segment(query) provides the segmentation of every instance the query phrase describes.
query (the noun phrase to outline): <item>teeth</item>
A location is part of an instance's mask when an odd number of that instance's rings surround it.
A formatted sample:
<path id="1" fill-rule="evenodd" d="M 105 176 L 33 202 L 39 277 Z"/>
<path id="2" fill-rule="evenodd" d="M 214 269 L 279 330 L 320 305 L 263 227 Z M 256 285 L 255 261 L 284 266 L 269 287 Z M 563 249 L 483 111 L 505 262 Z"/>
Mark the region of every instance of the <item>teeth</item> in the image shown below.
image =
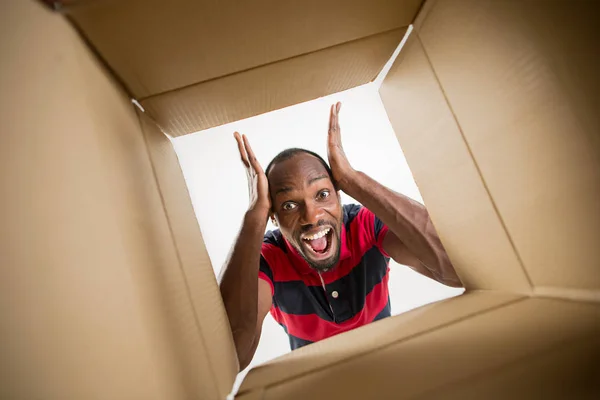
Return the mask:
<path id="1" fill-rule="evenodd" d="M 313 235 L 304 237 L 303 239 L 306 240 L 313 240 L 318 239 L 328 234 L 331 229 L 332 228 L 327 228 Z"/>

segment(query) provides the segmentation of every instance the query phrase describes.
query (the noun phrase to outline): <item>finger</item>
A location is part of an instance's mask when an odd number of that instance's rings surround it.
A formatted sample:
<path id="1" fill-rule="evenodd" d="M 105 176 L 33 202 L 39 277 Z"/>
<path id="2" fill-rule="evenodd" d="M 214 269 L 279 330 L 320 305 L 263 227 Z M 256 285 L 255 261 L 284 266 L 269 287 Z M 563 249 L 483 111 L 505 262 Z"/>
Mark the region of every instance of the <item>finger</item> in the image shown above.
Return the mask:
<path id="1" fill-rule="evenodd" d="M 335 104 L 333 105 L 332 106 L 332 129 L 333 133 L 337 136 L 339 131 L 339 126 L 338 122 L 337 109 Z"/>
<path id="2" fill-rule="evenodd" d="M 333 104 L 330 108 L 329 126 L 327 139 L 328 141 L 328 146 L 330 146 L 335 143 L 335 139 L 334 118 L 334 107 Z"/>
<path id="3" fill-rule="evenodd" d="M 251 147 L 247 137 L 244 134 L 243 137 L 245 147 L 248 154 L 249 161 L 252 166 L 256 172 L 257 173 L 261 173 L 263 172 L 262 168 L 260 164 L 256 158 Z"/>
<path id="4" fill-rule="evenodd" d="M 246 153 L 242 142 L 240 134 L 236 131 L 235 133 L 234 131 L 234 137 L 238 146 L 238 150 L 242 159 L 243 159 Z"/>
<path id="5" fill-rule="evenodd" d="M 330 139 L 333 141 L 337 141 L 339 136 L 339 128 L 337 116 L 337 108 L 336 104 L 331 105 L 330 128 Z"/>
<path id="6" fill-rule="evenodd" d="M 334 130 L 337 132 L 339 129 L 338 119 L 338 115 L 337 104 L 335 104 L 333 105 L 334 113 Z"/>
<path id="7" fill-rule="evenodd" d="M 333 131 L 334 127 L 334 107 L 333 104 L 330 108 L 329 125 L 329 132 Z"/>
<path id="8" fill-rule="evenodd" d="M 335 117 L 336 128 L 338 131 L 338 132 L 340 131 L 339 120 L 339 113 L 341 109 L 341 102 L 337 102 L 335 108 L 336 106 L 336 114 L 335 112 L 336 119 Z"/>
<path id="9" fill-rule="evenodd" d="M 245 149 L 244 148 L 244 144 L 242 143 L 242 139 L 239 133 L 236 131 L 235 133 L 234 131 L 234 136 L 237 142 L 240 155 L 241 159 L 243 163 L 246 167 L 249 167 L 248 157 Z"/>

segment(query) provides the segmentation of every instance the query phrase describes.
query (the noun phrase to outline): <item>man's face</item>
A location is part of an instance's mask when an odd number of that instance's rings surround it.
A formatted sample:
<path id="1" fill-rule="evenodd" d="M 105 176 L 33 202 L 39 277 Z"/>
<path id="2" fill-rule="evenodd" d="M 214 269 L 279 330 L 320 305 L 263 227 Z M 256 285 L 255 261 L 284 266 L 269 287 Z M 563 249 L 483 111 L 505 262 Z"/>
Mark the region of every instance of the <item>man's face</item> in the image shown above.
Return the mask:
<path id="1" fill-rule="evenodd" d="M 313 268 L 320 271 L 328 270 L 337 264 L 341 248 L 342 210 L 338 194 L 325 168 L 317 158 L 307 153 L 298 153 L 291 158 L 274 165 L 269 173 L 269 185 L 273 208 L 274 216 L 283 235 L 309 264 Z"/>

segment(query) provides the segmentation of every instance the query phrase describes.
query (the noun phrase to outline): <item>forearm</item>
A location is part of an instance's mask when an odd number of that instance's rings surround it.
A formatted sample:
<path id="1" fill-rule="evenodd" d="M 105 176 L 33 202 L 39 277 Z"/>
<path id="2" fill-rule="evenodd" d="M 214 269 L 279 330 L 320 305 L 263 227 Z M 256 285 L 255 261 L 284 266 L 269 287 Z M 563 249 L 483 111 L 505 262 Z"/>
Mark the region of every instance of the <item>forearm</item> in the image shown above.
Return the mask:
<path id="1" fill-rule="evenodd" d="M 260 339 L 260 331 L 255 333 L 251 343 L 249 345 L 246 353 L 242 355 L 238 355 L 240 366 L 240 371 L 245 370 L 251 362 L 254 355 L 258 346 Z"/>
<path id="2" fill-rule="evenodd" d="M 247 211 L 244 218 L 241 230 L 222 272 L 220 280 L 220 289 L 231 327 L 239 358 L 245 357 L 253 345 L 257 322 L 258 302 L 258 276 L 261 248 L 267 221 L 268 211 Z"/>
<path id="3" fill-rule="evenodd" d="M 444 283 L 454 286 L 460 282 L 426 210 L 423 205 L 403 195 L 390 190 L 362 172 L 354 171 L 345 182 L 340 182 L 341 189 L 361 203 L 372 212 L 387 225 L 389 229 L 421 263 Z"/>

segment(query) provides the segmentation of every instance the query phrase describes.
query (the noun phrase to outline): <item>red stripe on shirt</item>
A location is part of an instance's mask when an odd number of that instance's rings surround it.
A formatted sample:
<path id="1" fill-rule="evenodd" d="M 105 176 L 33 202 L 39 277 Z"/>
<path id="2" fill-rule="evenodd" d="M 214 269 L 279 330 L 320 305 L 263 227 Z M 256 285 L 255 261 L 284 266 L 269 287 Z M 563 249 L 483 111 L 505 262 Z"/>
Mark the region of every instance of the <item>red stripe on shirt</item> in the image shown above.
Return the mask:
<path id="1" fill-rule="evenodd" d="M 286 253 L 279 247 L 273 244 L 263 243 L 261 253 L 270 267 L 273 275 L 273 280 L 281 282 L 298 280 L 302 280 L 300 274 L 292 268 L 289 268 L 290 262 Z"/>
<path id="2" fill-rule="evenodd" d="M 349 320 L 339 324 L 323 320 L 317 314 L 300 315 L 296 315 L 284 313 L 278 308 L 272 308 L 271 313 L 274 319 L 279 323 L 285 325 L 288 333 L 289 334 L 302 339 L 314 342 L 351 330 L 369 323 L 376 317 L 387 304 L 388 300 L 388 283 L 389 273 L 387 273 L 381 282 L 375 286 L 371 292 L 366 296 L 364 305 L 362 310 Z"/>
<path id="3" fill-rule="evenodd" d="M 375 245 L 380 244 L 375 242 L 374 233 L 374 215 L 363 207 L 349 225 L 348 230 L 345 230 L 342 239 L 342 243 L 353 249 L 350 258 L 344 259 L 332 270 L 322 273 L 321 275 L 325 283 L 329 284 L 347 275 L 361 260 L 365 253 Z M 302 280 L 308 285 L 321 285 L 320 278 L 316 275 L 316 271 L 309 270 L 311 272 L 309 275 L 302 273 L 308 270 L 308 265 L 301 271 L 291 268 L 290 257 L 294 258 L 296 263 L 306 263 L 292 246 L 288 246 L 288 252 L 294 252 L 294 254 L 288 254 L 280 247 L 276 245 L 268 243 L 263 243 L 261 253 L 271 268 L 273 276 L 273 280 L 279 282 Z M 380 241 L 384 236 L 383 230 L 379 236 Z M 266 281 L 271 283 L 267 276 Z"/>

